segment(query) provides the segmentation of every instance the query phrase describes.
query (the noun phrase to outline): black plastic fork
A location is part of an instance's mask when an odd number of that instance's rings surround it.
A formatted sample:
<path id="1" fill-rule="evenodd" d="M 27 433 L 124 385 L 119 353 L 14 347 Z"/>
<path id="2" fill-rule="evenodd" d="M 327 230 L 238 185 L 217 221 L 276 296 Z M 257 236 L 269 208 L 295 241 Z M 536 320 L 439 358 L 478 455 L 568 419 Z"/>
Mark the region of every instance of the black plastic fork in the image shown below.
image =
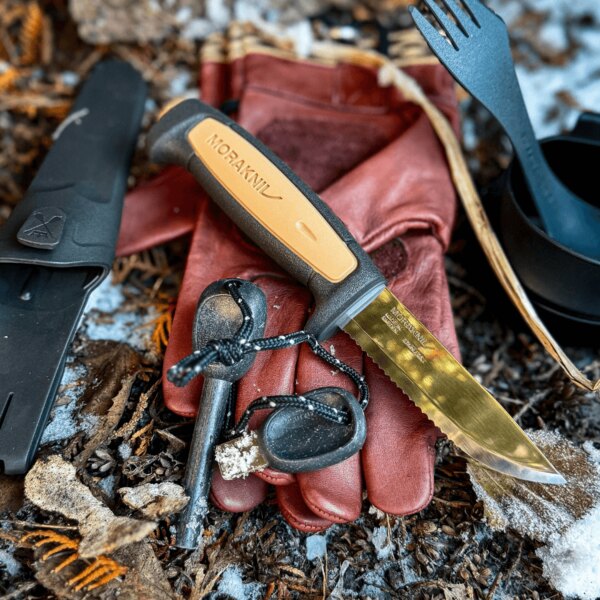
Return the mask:
<path id="1" fill-rule="evenodd" d="M 580 199 L 564 186 L 548 166 L 534 133 L 515 72 L 506 25 L 502 19 L 478 0 L 463 0 L 460 6 L 456 0 L 423 0 L 431 16 L 431 21 L 417 7 L 411 7 L 411 15 L 432 51 L 455 79 L 499 121 L 511 141 L 524 172 L 528 187 L 544 228 L 548 235 L 571 250 L 595 259 L 600 259 L 600 209 Z M 442 28 L 442 34 L 433 23 Z"/>

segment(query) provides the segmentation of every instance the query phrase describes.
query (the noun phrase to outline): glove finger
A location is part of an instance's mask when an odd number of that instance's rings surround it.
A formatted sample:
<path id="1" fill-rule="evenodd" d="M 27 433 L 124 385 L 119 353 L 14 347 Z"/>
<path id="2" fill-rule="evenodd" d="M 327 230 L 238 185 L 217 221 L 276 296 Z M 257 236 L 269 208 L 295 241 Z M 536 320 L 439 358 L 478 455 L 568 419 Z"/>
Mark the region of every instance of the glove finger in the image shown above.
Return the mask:
<path id="1" fill-rule="evenodd" d="M 262 480 L 252 476 L 242 479 L 238 479 L 227 481 L 223 479 L 218 469 L 214 470 L 211 486 L 211 500 L 219 509 L 231 512 L 245 512 L 253 509 L 264 501 L 268 492 L 268 485 Z"/>
<path id="2" fill-rule="evenodd" d="M 362 505 L 362 483 L 360 454 L 356 453 L 345 461 L 317 471 L 297 474 L 298 489 L 308 509 L 318 516 L 335 523 L 344 523 L 353 521 L 360 516 Z"/>
<path id="3" fill-rule="evenodd" d="M 322 518 L 339 523 L 355 520 L 360 514 L 362 502 L 362 482 L 359 456 L 356 454 L 343 462 L 317 471 L 297 474 L 298 490 L 307 508 Z M 339 386 L 356 394 L 352 381 L 345 375 L 314 355 L 307 345 L 300 350 L 296 389 L 300 394 L 322 386 Z M 341 360 L 360 372 L 362 371 L 362 351 L 345 333 L 341 332 L 323 344 L 325 348 Z M 290 513 L 297 509 L 298 501 L 291 492 L 280 499 L 280 505 Z M 292 502 L 293 506 L 287 507 L 286 501 Z"/>
<path id="4" fill-rule="evenodd" d="M 300 491 L 296 483 L 291 485 L 276 486 L 276 496 L 282 515 L 291 526 L 301 531 L 309 533 L 314 533 L 322 531 L 330 527 L 333 523 L 317 515 L 308 508 L 304 502 Z"/>
<path id="5" fill-rule="evenodd" d="M 369 433 L 362 455 L 363 468 L 369 499 L 376 506 L 386 512 L 402 515 L 418 512 L 428 504 L 433 494 L 433 477 L 436 439 L 442 434 L 435 426 L 387 377 L 372 361 L 367 360 L 365 370 L 372 397 L 366 413 Z M 452 351 L 457 352 L 457 343 L 452 320 L 441 245 L 432 235 L 408 234 L 402 238 L 405 254 L 402 264 L 405 268 L 388 283 L 392 290 L 406 305 Z M 378 264 L 386 271 L 385 256 L 378 256 Z"/>
<path id="6" fill-rule="evenodd" d="M 373 362 L 368 359 L 365 368 L 373 398 L 366 412 L 369 433 L 361 455 L 366 486 L 370 502 L 384 512 L 399 515 L 407 515 L 420 511 L 429 503 L 433 494 L 433 471 L 435 456 L 435 443 L 439 433 L 433 424 L 387 377 Z"/>

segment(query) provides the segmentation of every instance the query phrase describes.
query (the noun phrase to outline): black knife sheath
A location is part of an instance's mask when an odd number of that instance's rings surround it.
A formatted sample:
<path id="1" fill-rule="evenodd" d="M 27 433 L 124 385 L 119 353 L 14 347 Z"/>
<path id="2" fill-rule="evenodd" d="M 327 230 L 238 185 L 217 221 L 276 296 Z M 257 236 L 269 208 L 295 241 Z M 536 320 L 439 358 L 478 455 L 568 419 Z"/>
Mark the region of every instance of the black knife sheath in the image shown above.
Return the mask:
<path id="1" fill-rule="evenodd" d="M 0 469 L 9 474 L 24 474 L 33 459 L 63 374 L 66 355 L 89 295 L 110 271 L 114 256 L 131 157 L 136 144 L 146 96 L 146 86 L 139 73 L 125 62 L 111 60 L 98 64 L 84 84 L 67 118 L 57 130 L 54 142 L 25 196 L 0 230 Z"/>

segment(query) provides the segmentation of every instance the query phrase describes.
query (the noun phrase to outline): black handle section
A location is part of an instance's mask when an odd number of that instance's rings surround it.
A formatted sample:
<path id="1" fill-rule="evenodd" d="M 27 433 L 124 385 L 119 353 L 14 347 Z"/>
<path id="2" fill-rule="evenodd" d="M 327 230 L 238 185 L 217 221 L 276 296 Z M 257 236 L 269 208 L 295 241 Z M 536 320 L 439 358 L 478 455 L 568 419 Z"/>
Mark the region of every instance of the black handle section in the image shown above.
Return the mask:
<path id="1" fill-rule="evenodd" d="M 151 160 L 162 163 L 175 163 L 185 167 L 192 173 L 210 196 L 239 227 L 261 248 L 297 280 L 309 287 L 315 299 L 316 308 L 306 325 L 306 330 L 323 340 L 333 334 L 338 327 L 342 327 L 376 297 L 386 284 L 384 278 L 341 221 L 317 195 L 280 159 L 263 144 L 240 126 L 220 112 L 197 100 L 187 100 L 174 107 L 151 129 L 148 140 Z M 332 283 L 318 273 L 306 262 L 290 250 L 274 236 L 239 203 L 211 173 L 189 143 L 187 133 L 206 118 L 212 118 L 227 126 L 251 144 L 283 173 L 320 213 L 344 242 L 357 259 L 357 267 L 339 283 Z"/>

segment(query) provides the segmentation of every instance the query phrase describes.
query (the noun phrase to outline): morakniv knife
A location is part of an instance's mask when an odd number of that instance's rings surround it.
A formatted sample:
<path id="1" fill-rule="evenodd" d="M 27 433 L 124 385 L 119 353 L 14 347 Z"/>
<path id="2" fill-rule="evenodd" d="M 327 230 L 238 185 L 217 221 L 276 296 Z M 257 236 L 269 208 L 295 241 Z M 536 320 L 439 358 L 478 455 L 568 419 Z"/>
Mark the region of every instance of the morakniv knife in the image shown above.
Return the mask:
<path id="1" fill-rule="evenodd" d="M 155 162 L 180 164 L 188 169 L 212 198 L 237 225 L 269 255 L 313 293 L 317 306 L 304 328 L 323 340 L 340 328 L 347 332 L 361 347 L 434 423 L 464 452 L 487 467 L 525 480 L 558 484 L 566 482 L 504 409 L 386 287 L 385 279 L 343 224 L 314 192 L 292 172 L 290 168 L 252 135 L 220 112 L 197 100 L 187 100 L 168 110 L 149 133 L 150 158 Z"/>

